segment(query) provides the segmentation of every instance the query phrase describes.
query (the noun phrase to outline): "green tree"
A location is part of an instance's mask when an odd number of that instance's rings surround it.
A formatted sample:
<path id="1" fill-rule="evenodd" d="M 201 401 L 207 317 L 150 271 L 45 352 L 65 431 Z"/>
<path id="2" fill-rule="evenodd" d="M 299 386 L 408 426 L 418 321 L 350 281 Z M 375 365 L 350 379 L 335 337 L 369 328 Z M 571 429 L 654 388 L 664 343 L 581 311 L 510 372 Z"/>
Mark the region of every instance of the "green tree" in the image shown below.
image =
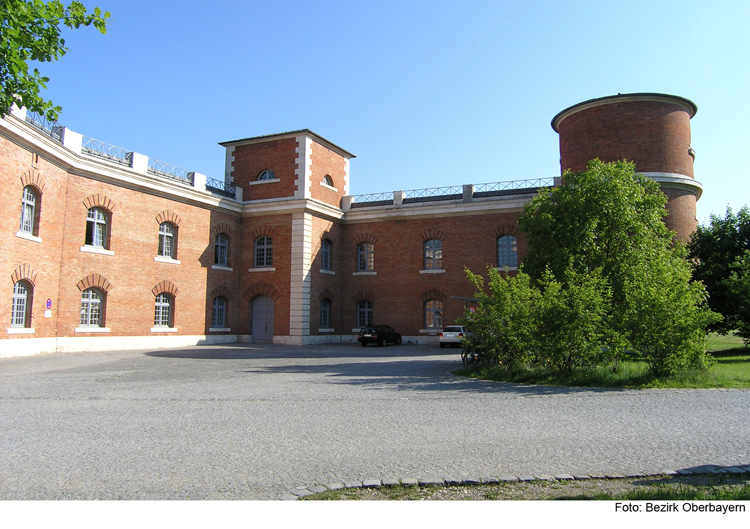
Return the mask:
<path id="1" fill-rule="evenodd" d="M 694 260 L 695 266 L 693 275 L 694 279 L 703 282 L 709 295 L 708 304 L 712 310 L 723 315 L 723 321 L 715 323 L 710 329 L 723 334 L 738 329 L 741 323 L 740 304 L 744 299 L 737 295 L 731 283 L 727 282 L 732 272 L 731 266 L 743 257 L 745 251 L 750 249 L 750 212 L 746 205 L 735 215 L 729 207 L 724 218 L 712 214 L 709 226 L 699 225 L 689 244 L 690 257 Z"/>
<path id="2" fill-rule="evenodd" d="M 743 254 L 737 257 L 730 268 L 730 276 L 722 283 L 733 298 L 734 317 L 735 327 L 739 336 L 742 337 L 746 346 L 750 345 L 750 250 L 746 250 Z"/>
<path id="3" fill-rule="evenodd" d="M 59 0 L 44 1 L 40 0 L 0 0 L 0 81 L 2 85 L 2 91 L 0 95 L 0 118 L 9 114 L 12 104 L 43 114 L 51 120 L 56 120 L 61 108 L 40 96 L 40 89 L 45 88 L 49 78 L 42 76 L 37 68 L 30 69 L 29 61 L 44 62 L 51 62 L 66 54 L 65 40 L 61 36 L 61 24 L 73 29 L 92 25 L 102 33 L 106 33 L 106 25 L 111 13 L 102 11 L 97 7 L 89 14 L 83 4 L 74 0 L 67 7 Z"/>

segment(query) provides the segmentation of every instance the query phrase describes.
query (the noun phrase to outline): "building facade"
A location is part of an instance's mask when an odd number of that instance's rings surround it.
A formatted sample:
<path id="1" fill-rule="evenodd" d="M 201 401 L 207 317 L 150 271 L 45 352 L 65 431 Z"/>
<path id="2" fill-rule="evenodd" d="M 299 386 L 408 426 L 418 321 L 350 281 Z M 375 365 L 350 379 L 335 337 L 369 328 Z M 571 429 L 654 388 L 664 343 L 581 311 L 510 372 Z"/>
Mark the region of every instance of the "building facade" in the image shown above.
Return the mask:
<path id="1" fill-rule="evenodd" d="M 542 188 L 562 184 L 557 177 L 354 196 L 350 194 L 350 160 L 355 156 L 308 129 L 226 142 L 225 179 L 217 181 L 81 135 L 17 108 L 0 123 L 0 183 L 6 208 L 0 219 L 0 272 L 7 326 L 0 342 L 0 356 L 95 350 L 144 349 L 242 341 L 302 344 L 354 342 L 361 327 L 372 323 L 393 325 L 411 344 L 435 342 L 440 329 L 463 315 L 466 300 L 475 294 L 464 270 L 516 269 L 527 247 L 516 223 L 523 206 Z M 667 223 L 683 240 L 696 228 L 695 205 L 702 189 L 693 176 L 690 120 L 698 109 L 687 99 L 661 94 L 627 94 L 592 100 L 570 107 L 553 118 L 552 126 L 560 135 L 561 169 L 581 170 L 591 158 L 635 160 L 638 169 L 660 183 L 669 200 Z"/>

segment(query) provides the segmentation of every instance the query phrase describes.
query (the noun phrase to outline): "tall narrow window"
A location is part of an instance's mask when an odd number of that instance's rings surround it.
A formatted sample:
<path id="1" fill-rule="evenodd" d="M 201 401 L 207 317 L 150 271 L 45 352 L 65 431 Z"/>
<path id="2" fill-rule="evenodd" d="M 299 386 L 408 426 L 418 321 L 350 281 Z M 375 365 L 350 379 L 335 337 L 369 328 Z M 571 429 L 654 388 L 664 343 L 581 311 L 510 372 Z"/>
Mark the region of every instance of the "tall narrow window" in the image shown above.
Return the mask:
<path id="1" fill-rule="evenodd" d="M 154 327 L 173 327 L 172 312 L 172 299 L 167 293 L 162 293 L 157 295 L 155 301 L 155 308 Z"/>
<path id="2" fill-rule="evenodd" d="M 429 300 L 424 305 L 424 323 L 426 329 L 442 329 L 443 325 L 442 314 L 442 303 L 438 300 Z"/>
<path id="3" fill-rule="evenodd" d="M 507 235 L 497 238 L 497 256 L 498 268 L 517 268 L 518 263 L 517 250 L 517 240 L 516 236 Z"/>
<path id="4" fill-rule="evenodd" d="M 35 213 L 37 202 L 37 195 L 32 186 L 27 186 L 23 188 L 21 223 L 20 231 L 33 235 L 36 235 L 37 228 L 36 225 Z"/>
<path id="5" fill-rule="evenodd" d="M 104 321 L 103 314 L 104 294 L 99 290 L 94 288 L 90 288 L 83 291 L 81 296 L 80 325 L 83 327 L 102 327 Z"/>
<path id="6" fill-rule="evenodd" d="M 226 299 L 223 297 L 217 297 L 213 299 L 212 308 L 212 322 L 211 326 L 214 328 L 226 328 Z"/>
<path id="7" fill-rule="evenodd" d="M 105 212 L 99 208 L 90 208 L 87 213 L 87 219 L 85 245 L 106 249 L 108 245 L 107 234 L 107 217 Z"/>
<path id="8" fill-rule="evenodd" d="M 326 270 L 331 270 L 331 256 L 332 244 L 329 239 L 323 239 L 321 247 L 321 269 Z"/>
<path id="9" fill-rule="evenodd" d="M 228 238 L 224 233 L 220 233 L 216 235 L 215 242 L 215 264 L 221 266 L 227 266 L 228 260 Z"/>
<path id="10" fill-rule="evenodd" d="M 362 243 L 358 245 L 358 271 L 374 271 L 374 245 L 371 243 Z"/>
<path id="11" fill-rule="evenodd" d="M 437 239 L 433 239 L 425 242 L 423 247 L 424 251 L 424 269 L 442 269 L 442 241 Z"/>
<path id="12" fill-rule="evenodd" d="M 30 300 L 31 294 L 29 286 L 23 281 L 18 281 L 14 286 L 12 304 L 11 327 L 30 327 L 30 312 L 31 305 Z"/>
<path id="13" fill-rule="evenodd" d="M 176 259 L 176 229 L 172 224 L 165 222 L 159 225 L 159 243 L 158 256 L 169 257 Z"/>
<path id="14" fill-rule="evenodd" d="M 320 324 L 320 329 L 326 329 L 330 328 L 330 302 L 327 298 L 321 301 Z"/>
<path id="15" fill-rule="evenodd" d="M 272 267 L 272 237 L 262 236 L 255 240 L 255 267 L 257 268 Z"/>
<path id="16" fill-rule="evenodd" d="M 373 325 L 374 317 L 373 302 L 363 300 L 357 304 L 358 314 L 358 325 L 360 328 Z"/>

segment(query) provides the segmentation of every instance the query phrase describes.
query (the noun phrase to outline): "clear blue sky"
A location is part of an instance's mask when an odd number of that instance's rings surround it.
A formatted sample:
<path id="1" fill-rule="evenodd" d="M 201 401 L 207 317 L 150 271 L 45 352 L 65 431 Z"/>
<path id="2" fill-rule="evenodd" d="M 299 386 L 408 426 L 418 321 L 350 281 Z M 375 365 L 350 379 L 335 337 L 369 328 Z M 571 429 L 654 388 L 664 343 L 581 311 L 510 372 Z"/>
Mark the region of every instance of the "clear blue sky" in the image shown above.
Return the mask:
<path id="1" fill-rule="evenodd" d="M 89 9 L 98 6 L 112 13 L 112 22 L 105 36 L 88 27 L 64 33 L 70 52 L 57 63 L 39 65 L 51 80 L 44 95 L 64 108 L 59 122 L 80 133 L 215 178 L 223 178 L 224 152 L 217 142 L 307 127 L 358 156 L 351 163 L 351 194 L 553 176 L 559 174 L 558 136 L 549 125 L 556 112 L 584 100 L 621 93 L 660 92 L 693 99 L 699 109 L 692 123 L 696 179 L 705 186 L 698 207 L 699 222 L 707 223 L 711 212 L 723 215 L 728 204 L 735 210 L 750 202 L 747 153 L 750 149 L 749 1 L 562 1 L 558 2 L 442 1 L 198 1 L 84 0 Z"/>

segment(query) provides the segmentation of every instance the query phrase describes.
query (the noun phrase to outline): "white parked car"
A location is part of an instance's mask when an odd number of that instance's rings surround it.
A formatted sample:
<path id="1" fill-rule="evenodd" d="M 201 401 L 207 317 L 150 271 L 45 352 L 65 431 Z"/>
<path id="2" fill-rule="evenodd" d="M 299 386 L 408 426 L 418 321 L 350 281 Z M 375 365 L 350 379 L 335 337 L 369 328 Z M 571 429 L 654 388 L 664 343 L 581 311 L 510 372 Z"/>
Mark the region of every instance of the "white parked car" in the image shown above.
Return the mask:
<path id="1" fill-rule="evenodd" d="M 467 331 L 466 327 L 460 326 L 448 326 L 443 329 L 439 336 L 440 347 L 443 348 L 447 345 L 454 346 L 460 346 L 464 337 L 470 337 L 473 335 Z"/>

